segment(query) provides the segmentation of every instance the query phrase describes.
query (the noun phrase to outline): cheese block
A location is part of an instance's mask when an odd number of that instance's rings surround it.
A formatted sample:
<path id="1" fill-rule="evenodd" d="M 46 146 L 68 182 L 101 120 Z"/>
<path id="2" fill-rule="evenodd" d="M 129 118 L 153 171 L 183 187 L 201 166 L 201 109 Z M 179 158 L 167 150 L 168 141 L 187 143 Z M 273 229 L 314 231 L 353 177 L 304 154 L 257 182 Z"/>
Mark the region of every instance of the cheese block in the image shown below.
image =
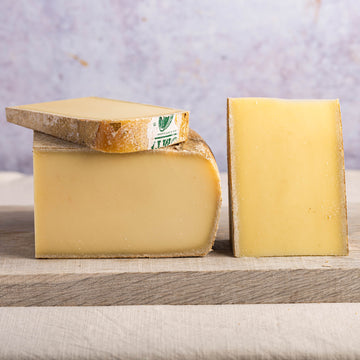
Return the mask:
<path id="1" fill-rule="evenodd" d="M 127 153 L 160 148 L 185 141 L 188 134 L 189 113 L 185 111 L 162 107 L 94 97 L 64 100 L 27 105 L 10 107 L 6 108 L 7 121 L 19 125 L 26 127 L 72 142 L 84 145 L 99 151 L 114 153 Z"/>
<path id="2" fill-rule="evenodd" d="M 340 108 L 338 100 L 289 100 L 258 98 L 229 98 L 228 103 L 228 158 L 231 213 L 230 217 L 231 237 L 235 256 L 255 256 L 338 255 L 348 255 L 347 234 L 347 219 L 344 162 Z"/>
<path id="3" fill-rule="evenodd" d="M 33 155 L 34 166 L 35 220 L 35 252 L 37 258 L 86 258 L 115 257 L 162 257 L 203 256 L 209 252 L 214 241 L 219 219 L 221 202 L 220 178 L 215 160 L 209 148 L 199 135 L 190 130 L 189 139 L 183 143 L 155 150 L 125 154 L 111 154 L 103 153 L 47 135 L 38 132 L 34 133 Z"/>

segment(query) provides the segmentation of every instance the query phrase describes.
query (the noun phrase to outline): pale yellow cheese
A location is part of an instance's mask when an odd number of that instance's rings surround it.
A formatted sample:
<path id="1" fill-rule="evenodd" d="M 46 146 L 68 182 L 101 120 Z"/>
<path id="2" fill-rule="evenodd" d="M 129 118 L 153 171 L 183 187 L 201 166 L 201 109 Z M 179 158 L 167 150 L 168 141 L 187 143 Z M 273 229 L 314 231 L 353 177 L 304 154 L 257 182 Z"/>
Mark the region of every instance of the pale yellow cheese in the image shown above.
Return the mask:
<path id="1" fill-rule="evenodd" d="M 6 108 L 7 121 L 45 133 L 65 140 L 84 145 L 102 152 L 121 153 L 134 152 L 159 148 L 186 141 L 188 134 L 189 113 L 186 111 L 156 106 L 96 97 L 88 97 L 84 98 L 72 99 L 10 107 Z"/>
<path id="2" fill-rule="evenodd" d="M 199 256 L 207 254 L 212 247 L 218 223 L 221 200 L 220 179 L 216 164 L 209 148 L 195 132 L 190 131 L 189 138 L 185 143 L 156 150 L 126 154 L 105 154 L 43 134 L 35 132 L 33 152 L 34 158 L 35 214 L 35 239 L 36 257 L 43 258 L 86 257 L 150 257 Z"/>
<path id="3" fill-rule="evenodd" d="M 338 100 L 289 100 L 254 98 L 229 98 L 228 103 L 228 145 L 229 181 L 231 209 L 231 236 L 235 256 L 332 255 L 344 255 L 348 254 L 347 237 L 347 224 L 343 150 L 340 109 Z"/>

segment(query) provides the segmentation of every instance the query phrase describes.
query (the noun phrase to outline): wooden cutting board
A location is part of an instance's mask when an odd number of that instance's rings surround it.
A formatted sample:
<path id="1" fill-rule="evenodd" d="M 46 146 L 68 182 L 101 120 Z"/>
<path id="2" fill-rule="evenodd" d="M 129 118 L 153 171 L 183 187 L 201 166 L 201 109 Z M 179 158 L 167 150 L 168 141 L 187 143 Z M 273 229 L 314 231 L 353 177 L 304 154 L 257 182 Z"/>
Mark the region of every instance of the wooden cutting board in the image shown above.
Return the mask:
<path id="1" fill-rule="evenodd" d="M 200 258 L 150 259 L 84 259 L 54 260 L 34 259 L 33 207 L 0 207 L 0 306 L 51 306 L 169 304 L 228 304 L 251 303 L 298 303 L 321 302 L 360 302 L 360 204 L 349 201 L 349 213 L 350 256 L 344 257 L 233 258 L 228 238 L 228 218 L 227 207 L 223 208 L 218 235 L 214 249 L 208 256 Z"/>

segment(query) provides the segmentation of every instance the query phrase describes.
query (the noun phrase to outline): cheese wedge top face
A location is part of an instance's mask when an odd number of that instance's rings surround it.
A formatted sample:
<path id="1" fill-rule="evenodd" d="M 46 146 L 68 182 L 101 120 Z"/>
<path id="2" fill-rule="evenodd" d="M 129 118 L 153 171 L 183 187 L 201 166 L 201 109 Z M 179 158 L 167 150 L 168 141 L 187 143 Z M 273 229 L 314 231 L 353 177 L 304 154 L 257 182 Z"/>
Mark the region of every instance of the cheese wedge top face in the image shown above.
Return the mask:
<path id="1" fill-rule="evenodd" d="M 64 100 L 34 104 L 10 107 L 6 109 L 7 118 L 9 122 L 33 129 L 62 139 L 87 146 L 95 150 L 106 152 L 133 152 L 160 148 L 187 140 L 189 115 L 187 111 L 123 101 L 93 97 Z"/>
<path id="2" fill-rule="evenodd" d="M 258 98 L 229 98 L 228 103 L 228 155 L 230 202 L 231 208 L 230 216 L 231 236 L 235 256 L 255 256 L 342 255 L 348 254 L 347 235 L 347 221 L 344 162 L 340 108 L 338 100 L 289 100 Z"/>
<path id="3" fill-rule="evenodd" d="M 221 194 L 219 173 L 211 151 L 202 139 L 191 130 L 187 142 L 152 151 L 148 151 L 125 154 L 110 154 L 102 153 L 40 133 L 35 132 L 33 149 L 34 161 L 35 226 L 35 253 L 37 258 L 95 258 L 118 257 L 160 257 L 203 256 L 209 252 L 214 241 L 220 214 Z"/>

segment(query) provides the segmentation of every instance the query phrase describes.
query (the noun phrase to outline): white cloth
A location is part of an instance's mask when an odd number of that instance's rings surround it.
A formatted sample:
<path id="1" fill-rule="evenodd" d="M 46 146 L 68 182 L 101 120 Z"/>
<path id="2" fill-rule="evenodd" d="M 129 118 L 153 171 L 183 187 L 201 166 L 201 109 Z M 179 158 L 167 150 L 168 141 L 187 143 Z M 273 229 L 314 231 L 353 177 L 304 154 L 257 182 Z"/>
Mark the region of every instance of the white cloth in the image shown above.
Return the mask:
<path id="1" fill-rule="evenodd" d="M 36 359 L 147 359 L 151 360 L 172 359 L 342 359 L 360 359 L 360 304 L 306 304 L 284 305 L 234 305 L 212 306 L 144 306 L 98 307 L 0 308 L 0 358 L 19 359 L 31 358 Z"/>

